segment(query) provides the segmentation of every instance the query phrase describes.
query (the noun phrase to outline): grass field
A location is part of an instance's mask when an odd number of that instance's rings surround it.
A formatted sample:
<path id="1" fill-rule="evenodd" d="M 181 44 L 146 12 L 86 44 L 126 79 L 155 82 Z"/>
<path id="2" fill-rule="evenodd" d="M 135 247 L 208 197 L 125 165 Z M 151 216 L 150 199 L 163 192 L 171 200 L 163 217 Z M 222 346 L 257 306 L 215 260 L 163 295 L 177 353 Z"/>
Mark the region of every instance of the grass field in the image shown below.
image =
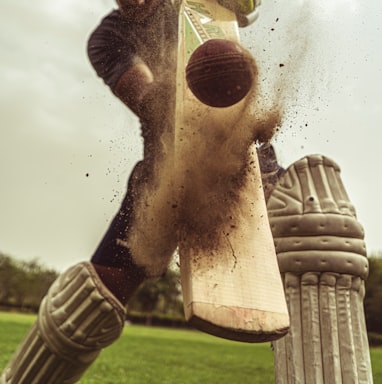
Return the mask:
<path id="1" fill-rule="evenodd" d="M 195 383 L 216 384 L 273 384 L 273 355 L 268 343 L 264 344 L 250 344 L 230 342 L 194 331 L 153 328 L 138 326 L 128 326 L 119 340 L 104 352 L 79 383 L 86 384 L 176 384 L 191 384 Z M 30 315 L 12 314 L 0 312 L 0 371 L 5 366 L 17 345 L 36 317 Z M 372 349 L 371 353 L 373 365 L 374 384 L 382 384 L 382 349 Z"/>

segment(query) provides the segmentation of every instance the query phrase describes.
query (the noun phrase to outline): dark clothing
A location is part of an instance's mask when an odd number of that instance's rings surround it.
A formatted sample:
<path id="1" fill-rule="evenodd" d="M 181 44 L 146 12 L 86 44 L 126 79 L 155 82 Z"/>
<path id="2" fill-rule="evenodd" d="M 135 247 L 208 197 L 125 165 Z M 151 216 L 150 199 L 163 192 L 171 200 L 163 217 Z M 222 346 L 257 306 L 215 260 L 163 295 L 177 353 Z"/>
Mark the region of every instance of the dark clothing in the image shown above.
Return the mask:
<path id="1" fill-rule="evenodd" d="M 127 237 L 135 216 L 134 208 L 142 190 L 152 183 L 154 176 L 154 166 L 165 154 L 161 139 L 163 134 L 173 130 L 175 102 L 175 87 L 176 67 L 177 25 L 178 17 L 175 9 L 169 1 L 165 0 L 153 13 L 143 21 L 138 22 L 124 18 L 119 11 L 113 11 L 103 19 L 101 23 L 92 34 L 88 42 L 88 52 L 89 58 L 97 73 L 114 92 L 115 87 L 122 74 L 135 64 L 144 62 L 154 74 L 155 87 L 142 103 L 139 116 L 142 126 L 142 135 L 144 139 L 144 159 L 137 164 L 129 179 L 128 190 L 120 209 L 90 261 L 94 263 L 116 267 L 128 267 L 133 259 L 126 244 Z"/>
<path id="2" fill-rule="evenodd" d="M 278 163 L 275 151 L 272 145 L 268 144 L 262 144 L 257 150 L 262 179 L 263 188 L 266 201 L 268 200 L 276 184 L 285 171 Z"/>
<path id="3" fill-rule="evenodd" d="M 164 0 L 155 10 L 153 14 L 139 22 L 124 18 L 118 10 L 113 11 L 103 19 L 101 23 L 91 35 L 88 42 L 88 53 L 90 61 L 97 73 L 111 89 L 114 93 L 116 85 L 122 74 L 135 64 L 143 62 L 149 67 L 155 78 L 155 89 L 142 103 L 139 116 L 142 126 L 142 135 L 145 141 L 145 158 L 151 155 L 158 140 L 158 136 L 162 134 L 163 126 L 167 121 L 173 117 L 176 69 L 176 56 L 178 25 L 178 18 L 175 8 L 169 0 Z"/>
<path id="4" fill-rule="evenodd" d="M 118 212 L 114 218 L 102 240 L 91 259 L 93 263 L 121 268 L 129 267 L 130 263 L 133 263 L 133 258 L 128 247 L 124 243 L 128 231 L 131 227 L 134 215 L 134 205 L 133 205 L 137 191 L 136 192 L 137 181 L 139 182 L 140 175 L 139 174 L 143 164 L 143 162 L 139 162 L 135 167 L 129 179 L 127 192 Z"/>
<path id="5" fill-rule="evenodd" d="M 113 91 L 118 80 L 123 73 L 135 64 L 143 62 L 150 68 L 156 78 L 160 77 L 164 69 L 171 67 L 175 68 L 173 60 L 173 54 L 167 50 L 174 48 L 177 41 L 177 15 L 175 9 L 170 2 L 166 1 L 159 5 L 152 15 L 148 16 L 144 21 L 137 22 L 125 19 L 118 10 L 113 11 L 103 19 L 101 23 L 92 34 L 88 42 L 88 56 L 96 72 Z"/>

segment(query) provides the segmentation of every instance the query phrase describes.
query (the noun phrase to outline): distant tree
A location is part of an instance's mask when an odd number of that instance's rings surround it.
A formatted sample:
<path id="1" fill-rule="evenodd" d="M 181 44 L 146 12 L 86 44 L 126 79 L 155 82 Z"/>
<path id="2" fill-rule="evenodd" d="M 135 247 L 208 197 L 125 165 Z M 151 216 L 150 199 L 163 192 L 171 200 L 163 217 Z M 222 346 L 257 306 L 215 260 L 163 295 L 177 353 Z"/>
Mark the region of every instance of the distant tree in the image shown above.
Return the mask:
<path id="1" fill-rule="evenodd" d="M 164 314 L 172 316 L 178 316 L 183 314 L 179 273 L 175 270 L 169 269 L 165 275 L 158 279 L 149 279 L 145 281 L 130 300 L 128 304 L 128 310 L 133 311 L 138 311 L 144 313 L 147 317 L 147 323 L 149 324 L 153 314 Z"/>
<path id="2" fill-rule="evenodd" d="M 19 261 L 7 255 L 0 253 L 0 305 L 5 306 L 10 306 L 25 310 L 37 311 L 42 299 L 53 282 L 58 276 L 57 272 L 44 266 L 36 259 L 28 261 Z M 174 268 L 170 268 L 164 276 L 158 279 L 149 279 L 144 282 L 129 302 L 128 310 L 140 312 L 146 315 L 149 323 L 153 314 L 157 314 L 169 316 L 179 317 L 183 315 L 183 306 L 182 304 L 179 271 Z"/>
<path id="3" fill-rule="evenodd" d="M 57 277 L 57 273 L 54 271 L 46 268 L 39 264 L 38 260 L 34 259 L 35 260 L 20 262 L 19 266 L 24 277 L 24 279 L 19 282 L 21 289 L 23 293 L 21 302 L 21 306 L 24 307 L 37 308 L 45 295 L 50 286 Z"/>
<path id="4" fill-rule="evenodd" d="M 42 299 L 52 283 L 56 279 L 58 275 L 56 271 L 47 268 L 41 265 L 37 259 L 29 261 L 19 261 L 0 253 L 0 303 L 1 305 L 18 307 L 22 309 L 37 310 Z"/>
<path id="5" fill-rule="evenodd" d="M 14 262 L 11 257 L 1 254 L 0 255 L 0 303 L 4 303 L 8 301 L 13 295 L 14 286 L 14 282 L 17 269 Z"/>
<path id="6" fill-rule="evenodd" d="M 372 254 L 369 258 L 369 275 L 366 281 L 365 285 L 366 291 L 364 303 L 365 313 L 367 328 L 368 332 L 372 332 L 382 334 L 382 262 L 382 253 L 378 253 L 376 254 Z"/>

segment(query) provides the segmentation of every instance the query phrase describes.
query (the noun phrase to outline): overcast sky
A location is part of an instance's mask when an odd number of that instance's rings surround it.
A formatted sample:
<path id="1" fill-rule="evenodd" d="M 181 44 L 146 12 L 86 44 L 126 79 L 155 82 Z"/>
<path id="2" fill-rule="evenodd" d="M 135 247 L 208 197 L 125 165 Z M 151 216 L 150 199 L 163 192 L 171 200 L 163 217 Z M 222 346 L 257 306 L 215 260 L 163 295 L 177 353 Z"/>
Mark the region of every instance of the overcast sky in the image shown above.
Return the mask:
<path id="1" fill-rule="evenodd" d="M 114 5 L 113 0 L 41 0 L 34 2 L 23 0 L 2 0 L 0 10 L 1 83 L 0 94 L 0 251 L 23 260 L 37 258 L 46 265 L 61 270 L 76 262 L 89 258 L 118 208 L 125 191 L 125 183 L 132 167 L 142 154 L 138 122 L 96 76 L 86 57 L 86 41 L 92 30 Z M 382 34 L 380 23 L 382 16 L 382 3 L 378 0 L 308 0 L 263 0 L 260 18 L 256 24 L 242 31 L 243 44 L 251 50 L 258 62 L 263 81 L 271 89 L 274 82 L 284 80 L 285 92 L 289 94 L 287 116 L 275 143 L 280 162 L 285 167 L 307 154 L 319 153 L 330 157 L 340 165 L 345 185 L 366 233 L 368 252 L 382 250 L 382 243 L 379 219 L 382 209 L 379 197 L 382 189 L 380 178 L 382 122 Z"/>

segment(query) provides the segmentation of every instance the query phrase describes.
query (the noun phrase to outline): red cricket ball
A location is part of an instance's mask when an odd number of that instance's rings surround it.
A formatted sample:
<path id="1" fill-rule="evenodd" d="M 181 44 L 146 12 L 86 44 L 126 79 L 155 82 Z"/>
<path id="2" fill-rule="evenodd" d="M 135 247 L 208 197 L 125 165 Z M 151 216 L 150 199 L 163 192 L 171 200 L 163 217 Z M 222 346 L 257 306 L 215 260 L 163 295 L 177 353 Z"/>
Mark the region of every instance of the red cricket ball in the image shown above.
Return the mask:
<path id="1" fill-rule="evenodd" d="M 192 54 L 186 67 L 186 80 L 189 87 L 195 96 L 204 104 L 214 107 L 227 107 L 235 104 L 241 100 L 247 95 L 253 84 L 255 74 L 253 58 L 239 44 L 233 41 L 222 39 L 211 39 L 199 46 Z"/>

